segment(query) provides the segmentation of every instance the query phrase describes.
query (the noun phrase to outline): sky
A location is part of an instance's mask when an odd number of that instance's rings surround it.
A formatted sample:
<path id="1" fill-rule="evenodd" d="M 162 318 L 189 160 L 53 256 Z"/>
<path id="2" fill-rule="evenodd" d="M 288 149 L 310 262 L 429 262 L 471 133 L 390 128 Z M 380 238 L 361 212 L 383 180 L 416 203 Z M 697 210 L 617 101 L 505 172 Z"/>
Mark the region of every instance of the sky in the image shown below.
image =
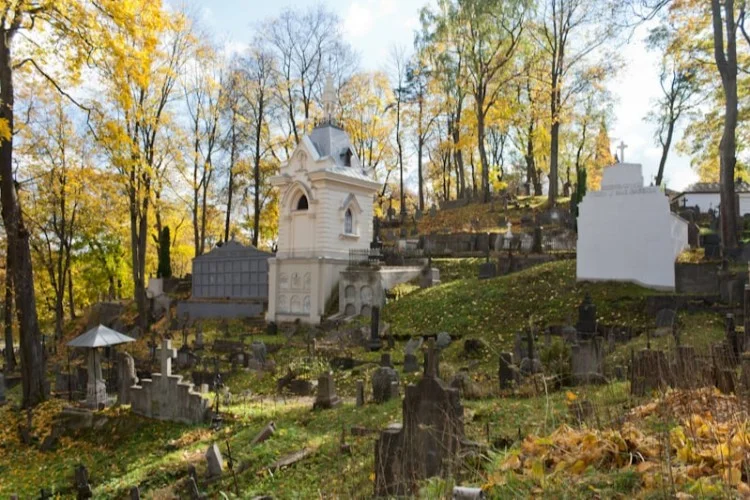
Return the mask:
<path id="1" fill-rule="evenodd" d="M 658 54 L 647 51 L 643 42 L 647 30 L 640 27 L 620 50 L 623 66 L 608 86 L 616 100 L 614 111 L 615 122 L 609 131 L 613 150 L 622 140 L 627 146 L 624 157 L 627 163 L 642 163 L 644 180 L 648 185 L 656 175 L 661 152 L 654 139 L 655 127 L 643 120 L 660 94 L 658 71 Z M 419 10 L 433 0 L 323 0 L 323 4 L 340 16 L 344 26 L 344 37 L 359 55 L 361 70 L 386 70 L 392 46 L 412 47 L 414 29 L 419 28 Z M 306 7 L 320 3 L 316 0 L 180 0 L 179 4 L 185 4 L 195 11 L 206 29 L 214 33 L 218 40 L 232 50 L 237 50 L 249 43 L 258 23 L 279 13 L 286 7 Z M 689 158 L 679 155 L 672 147 L 665 171 L 666 187 L 680 191 L 699 178 L 690 168 Z M 168 0 L 173 5 L 178 0 Z"/>

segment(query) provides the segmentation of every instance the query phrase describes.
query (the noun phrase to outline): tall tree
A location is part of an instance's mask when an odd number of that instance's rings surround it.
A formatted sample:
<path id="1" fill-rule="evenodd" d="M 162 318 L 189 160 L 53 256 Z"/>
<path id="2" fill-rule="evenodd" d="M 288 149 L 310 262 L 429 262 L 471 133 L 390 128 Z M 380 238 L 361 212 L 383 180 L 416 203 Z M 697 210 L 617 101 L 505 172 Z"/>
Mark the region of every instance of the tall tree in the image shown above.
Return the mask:
<path id="1" fill-rule="evenodd" d="M 190 75 L 183 84 L 186 106 L 189 118 L 191 150 L 188 156 L 191 160 L 189 180 L 192 197 L 191 209 L 193 225 L 195 255 L 200 256 L 205 252 L 209 197 L 212 191 L 212 182 L 215 178 L 215 162 L 218 152 L 221 133 L 219 128 L 223 97 L 223 71 L 222 62 L 212 47 L 205 47 L 199 51 L 190 71 Z"/>
<path id="2" fill-rule="evenodd" d="M 153 195 L 153 181 L 159 174 L 159 151 L 165 129 L 170 120 L 170 106 L 178 90 L 178 79 L 191 55 L 194 45 L 188 21 L 181 14 L 170 14 L 164 11 L 159 3 L 148 0 L 136 0 L 137 6 L 130 5 L 139 15 L 133 25 L 120 27 L 106 18 L 101 21 L 109 28 L 104 31 L 108 49 L 102 54 L 98 69 L 104 89 L 96 98 L 96 108 L 103 112 L 96 116 L 95 127 L 98 141 L 117 170 L 129 203 L 131 270 L 140 328 L 144 333 L 148 326 L 146 293 L 147 251 L 149 235 L 149 216 Z"/>
<path id="3" fill-rule="evenodd" d="M 604 22 L 605 16 L 612 16 L 611 7 L 607 2 L 596 0 L 543 0 L 542 4 L 540 24 L 541 36 L 538 37 L 548 60 L 549 75 L 550 111 L 549 202 L 555 205 L 558 195 L 559 183 L 560 131 L 562 116 L 570 96 L 575 94 L 579 91 L 573 83 L 573 71 L 581 65 L 591 53 L 599 49 L 603 44 L 611 42 L 615 23 Z"/>
<path id="4" fill-rule="evenodd" d="M 650 45 L 664 51 L 660 64 L 660 86 L 662 94 L 657 102 L 657 109 L 648 114 L 647 119 L 656 124 L 657 128 L 656 140 L 662 151 L 655 183 L 659 187 L 662 183 L 666 164 L 670 149 L 674 139 L 675 129 L 679 120 L 695 105 L 695 97 L 699 90 L 698 84 L 693 67 L 682 67 L 679 59 L 674 54 L 669 52 L 663 37 L 668 35 L 662 30 L 654 30 L 650 35 L 649 39 Z"/>
<path id="5" fill-rule="evenodd" d="M 394 138 L 395 138 L 399 172 L 399 195 L 400 213 L 403 219 L 406 213 L 406 204 L 404 184 L 404 147 L 402 135 L 403 113 L 405 102 L 408 94 L 407 83 L 407 69 L 408 61 L 404 47 L 393 47 L 391 51 L 391 64 L 390 77 L 393 94 L 393 100 L 388 107 L 394 114 L 395 119 Z"/>
<path id="6" fill-rule="evenodd" d="M 249 123 L 252 143 L 251 149 L 253 158 L 252 163 L 253 214 L 252 237 L 252 244 L 257 247 L 259 243 L 263 205 L 263 162 L 273 154 L 273 145 L 271 141 L 269 126 L 269 118 L 274 112 L 275 105 L 272 90 L 276 85 L 274 60 L 271 53 L 260 48 L 249 50 L 243 59 L 242 66 L 246 81 L 244 88 L 245 94 L 246 119 Z"/>
<path id="7" fill-rule="evenodd" d="M 480 160 L 482 197 L 484 202 L 489 202 L 490 193 L 489 164 L 486 149 L 486 130 L 488 113 L 503 92 L 507 90 L 506 84 L 515 77 L 514 56 L 524 29 L 528 3 L 524 0 L 465 0 L 458 3 L 459 7 L 451 21 L 459 24 L 459 34 L 467 40 L 467 71 L 475 108 L 477 140 Z"/>
<path id="8" fill-rule="evenodd" d="M 20 337 L 23 406 L 33 406 L 45 399 L 44 380 L 45 367 L 36 307 L 36 298 L 28 229 L 24 222 L 15 184 L 13 153 L 13 133 L 15 129 L 14 107 L 16 94 L 14 86 L 17 72 L 32 70 L 43 77 L 59 91 L 64 92 L 63 83 L 50 68 L 55 66 L 45 58 L 52 54 L 62 57 L 70 75 L 76 75 L 81 64 L 97 45 L 92 39 L 96 27 L 91 22 L 90 8 L 94 2 L 52 2 L 37 0 L 4 2 L 0 15 L 0 123 L 0 201 L 8 245 L 8 256 L 11 269 Z M 105 5 L 96 5 L 99 11 L 111 17 L 115 24 L 131 23 L 134 14 L 117 3 Z M 45 40 L 59 43 L 54 50 L 35 50 L 23 51 L 24 45 L 35 42 L 39 48 L 44 41 L 33 42 L 43 32 Z"/>

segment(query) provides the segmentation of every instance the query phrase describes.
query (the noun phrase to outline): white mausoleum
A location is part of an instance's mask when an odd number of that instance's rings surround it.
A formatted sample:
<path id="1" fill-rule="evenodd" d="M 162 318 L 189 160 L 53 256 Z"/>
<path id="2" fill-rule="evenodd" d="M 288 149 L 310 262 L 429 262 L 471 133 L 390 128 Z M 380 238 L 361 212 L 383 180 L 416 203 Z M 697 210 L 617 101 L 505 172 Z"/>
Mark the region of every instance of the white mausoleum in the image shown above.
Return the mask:
<path id="1" fill-rule="evenodd" d="M 641 164 L 619 163 L 604 169 L 600 191 L 586 193 L 579 207 L 577 257 L 577 279 L 595 281 L 606 280 L 634 282 L 654 289 L 673 290 L 675 286 L 674 264 L 677 257 L 688 245 L 688 223 L 670 211 L 668 196 L 657 187 L 644 187 Z"/>
<path id="2" fill-rule="evenodd" d="M 319 323 L 329 301 L 338 290 L 339 273 L 348 267 L 350 249 L 368 249 L 372 239 L 373 197 L 381 185 L 373 179 L 373 174 L 362 167 L 345 131 L 333 123 L 332 114 L 335 95 L 332 80 L 328 77 L 324 94 L 325 120 L 302 139 L 288 161 L 282 164 L 278 175 L 271 178 L 271 184 L 280 189 L 278 250 L 275 258 L 269 259 L 269 302 L 267 314 L 267 321 L 284 322 L 299 320 L 305 323 Z"/>

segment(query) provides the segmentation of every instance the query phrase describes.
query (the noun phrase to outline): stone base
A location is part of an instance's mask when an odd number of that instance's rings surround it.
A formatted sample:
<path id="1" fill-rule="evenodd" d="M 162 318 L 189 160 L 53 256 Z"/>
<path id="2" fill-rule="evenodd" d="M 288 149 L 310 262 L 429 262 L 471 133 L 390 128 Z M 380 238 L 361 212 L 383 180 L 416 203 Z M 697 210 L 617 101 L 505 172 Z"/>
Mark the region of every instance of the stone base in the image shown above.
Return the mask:
<path id="1" fill-rule="evenodd" d="M 326 409 L 331 409 L 339 406 L 342 404 L 342 400 L 337 396 L 329 400 L 323 401 L 316 401 L 313 406 L 313 410 Z"/>

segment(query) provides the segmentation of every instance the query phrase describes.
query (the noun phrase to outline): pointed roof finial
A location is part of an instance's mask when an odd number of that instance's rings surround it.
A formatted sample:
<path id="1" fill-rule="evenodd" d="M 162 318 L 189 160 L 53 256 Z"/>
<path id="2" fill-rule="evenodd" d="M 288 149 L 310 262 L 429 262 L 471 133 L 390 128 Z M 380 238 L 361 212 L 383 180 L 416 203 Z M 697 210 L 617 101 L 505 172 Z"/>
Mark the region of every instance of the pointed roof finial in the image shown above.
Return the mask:
<path id="1" fill-rule="evenodd" d="M 336 96 L 334 87 L 333 78 L 330 73 L 326 76 L 326 80 L 323 94 L 324 118 L 325 122 L 332 124 L 335 101 L 335 96 Z"/>

